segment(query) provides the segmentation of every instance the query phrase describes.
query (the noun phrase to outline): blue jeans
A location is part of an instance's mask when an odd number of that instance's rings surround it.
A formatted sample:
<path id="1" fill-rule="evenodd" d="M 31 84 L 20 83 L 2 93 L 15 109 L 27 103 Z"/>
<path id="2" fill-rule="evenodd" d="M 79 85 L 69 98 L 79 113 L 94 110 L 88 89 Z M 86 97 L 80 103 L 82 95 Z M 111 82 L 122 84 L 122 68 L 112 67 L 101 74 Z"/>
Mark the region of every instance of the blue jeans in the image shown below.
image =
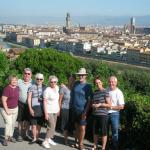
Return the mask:
<path id="1" fill-rule="evenodd" d="M 119 112 L 112 112 L 114 113 L 109 113 L 109 124 L 111 127 L 112 134 L 112 138 L 113 150 L 117 150 L 118 148 L 118 138 L 119 124 L 120 117 Z"/>

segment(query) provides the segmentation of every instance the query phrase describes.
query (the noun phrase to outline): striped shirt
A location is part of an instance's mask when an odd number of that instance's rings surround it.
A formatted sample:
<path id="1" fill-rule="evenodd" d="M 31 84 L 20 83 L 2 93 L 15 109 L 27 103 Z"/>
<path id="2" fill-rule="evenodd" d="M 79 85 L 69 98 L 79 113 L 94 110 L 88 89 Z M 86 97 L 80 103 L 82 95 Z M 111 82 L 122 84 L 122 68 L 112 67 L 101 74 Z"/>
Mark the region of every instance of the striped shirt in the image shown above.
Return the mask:
<path id="1" fill-rule="evenodd" d="M 102 103 L 106 103 L 106 97 L 109 97 L 109 94 L 105 89 L 101 91 L 99 90 L 97 90 L 94 92 L 93 99 L 92 103 L 97 103 L 95 104 Z M 107 115 L 108 113 L 108 109 L 103 107 L 101 107 L 94 109 L 93 107 L 93 115 Z"/>

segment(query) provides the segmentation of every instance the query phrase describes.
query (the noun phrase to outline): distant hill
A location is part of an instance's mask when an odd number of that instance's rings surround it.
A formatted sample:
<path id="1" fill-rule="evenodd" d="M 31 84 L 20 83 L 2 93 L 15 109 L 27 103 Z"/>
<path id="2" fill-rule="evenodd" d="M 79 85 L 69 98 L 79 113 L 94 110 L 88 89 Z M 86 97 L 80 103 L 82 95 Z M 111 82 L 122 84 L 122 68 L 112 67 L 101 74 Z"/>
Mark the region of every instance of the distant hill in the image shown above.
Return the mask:
<path id="1" fill-rule="evenodd" d="M 90 15 L 92 16 L 71 16 L 71 20 L 73 25 L 81 24 L 82 25 L 102 25 L 108 25 L 117 26 L 127 24 L 131 23 L 130 22 L 130 18 L 133 16 L 94 16 Z M 0 22 L 2 23 L 6 23 L 23 24 L 52 24 L 65 25 L 65 16 L 55 17 L 57 16 L 32 16 L 14 17 L 4 17 L 0 16 Z M 150 15 L 145 15 L 147 16 L 134 16 L 136 20 L 136 25 L 139 26 L 150 26 Z"/>
<path id="2" fill-rule="evenodd" d="M 118 25 L 122 25 L 129 24 L 130 23 L 130 19 L 132 16 L 81 16 L 83 17 L 79 16 L 81 17 L 73 17 L 73 22 L 77 23 L 77 22 L 81 24 L 92 24 L 107 25 L 111 25 L 115 26 Z M 150 26 L 150 15 L 146 15 L 148 16 L 134 16 L 135 17 L 135 21 L 137 26 Z"/>

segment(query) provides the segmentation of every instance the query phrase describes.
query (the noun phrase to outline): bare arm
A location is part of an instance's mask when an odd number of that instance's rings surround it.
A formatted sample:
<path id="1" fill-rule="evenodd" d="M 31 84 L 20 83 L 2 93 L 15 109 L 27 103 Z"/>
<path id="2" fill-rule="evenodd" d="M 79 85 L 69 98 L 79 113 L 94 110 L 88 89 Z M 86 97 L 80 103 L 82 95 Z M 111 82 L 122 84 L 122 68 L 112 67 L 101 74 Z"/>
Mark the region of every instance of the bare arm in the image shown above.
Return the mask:
<path id="1" fill-rule="evenodd" d="M 64 94 L 60 94 L 59 97 L 59 105 L 61 111 L 62 103 L 62 102 Z"/>
<path id="2" fill-rule="evenodd" d="M 93 104 L 93 107 L 98 108 L 98 107 L 109 108 L 111 107 L 111 104 L 110 97 L 106 97 L 105 99 L 105 103 L 103 103 Z"/>
<path id="3" fill-rule="evenodd" d="M 119 105 L 117 106 L 111 106 L 110 109 L 115 110 L 120 110 L 124 109 L 124 105 Z"/>
<path id="4" fill-rule="evenodd" d="M 28 95 L 28 107 L 31 115 L 34 116 L 34 112 L 32 108 L 32 92 L 29 92 Z"/>
<path id="5" fill-rule="evenodd" d="M 7 101 L 8 97 L 4 96 L 2 96 L 2 102 L 4 109 L 8 116 L 9 114 L 10 116 L 9 110 L 7 105 Z"/>
<path id="6" fill-rule="evenodd" d="M 45 97 L 43 100 L 44 109 L 45 119 L 48 120 L 48 116 L 47 105 L 47 99 Z"/>
<path id="7" fill-rule="evenodd" d="M 111 102 L 110 97 L 106 97 L 105 100 L 107 102 L 103 103 L 102 103 L 101 107 L 103 107 L 104 104 L 104 107 L 109 108 L 111 107 Z"/>

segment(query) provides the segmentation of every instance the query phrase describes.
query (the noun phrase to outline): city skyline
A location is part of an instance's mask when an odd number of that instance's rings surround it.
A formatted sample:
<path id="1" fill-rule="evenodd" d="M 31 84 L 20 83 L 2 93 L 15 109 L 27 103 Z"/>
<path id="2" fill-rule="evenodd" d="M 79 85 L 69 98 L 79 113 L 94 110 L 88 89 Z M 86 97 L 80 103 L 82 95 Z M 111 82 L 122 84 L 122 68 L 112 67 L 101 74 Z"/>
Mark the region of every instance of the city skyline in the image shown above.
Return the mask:
<path id="1" fill-rule="evenodd" d="M 106 18 L 104 18 L 105 16 L 108 21 L 109 17 L 115 18 L 114 17 L 118 18 L 121 17 L 127 18 L 126 19 L 132 16 L 139 16 L 137 17 L 146 16 L 150 16 L 150 11 L 149 7 L 150 5 L 150 1 L 148 0 L 142 0 L 144 1 L 138 0 L 123 0 L 125 1 L 117 0 L 76 0 L 72 1 L 68 0 L 56 0 L 54 1 L 46 0 L 0 0 L 1 4 L 0 23 L 34 23 L 48 23 L 53 22 L 51 23 L 65 24 L 64 19 L 68 11 L 71 15 L 71 18 L 73 18 L 75 23 L 83 23 L 87 24 L 88 22 L 91 23 L 98 24 L 102 22 L 107 22 L 105 21 L 98 21 Z M 84 18 L 86 20 L 83 22 Z M 146 23 L 148 25 L 149 23 L 150 22 Z M 96 19 L 98 19 L 97 21 L 96 23 Z M 124 20 L 123 23 L 125 22 Z"/>

